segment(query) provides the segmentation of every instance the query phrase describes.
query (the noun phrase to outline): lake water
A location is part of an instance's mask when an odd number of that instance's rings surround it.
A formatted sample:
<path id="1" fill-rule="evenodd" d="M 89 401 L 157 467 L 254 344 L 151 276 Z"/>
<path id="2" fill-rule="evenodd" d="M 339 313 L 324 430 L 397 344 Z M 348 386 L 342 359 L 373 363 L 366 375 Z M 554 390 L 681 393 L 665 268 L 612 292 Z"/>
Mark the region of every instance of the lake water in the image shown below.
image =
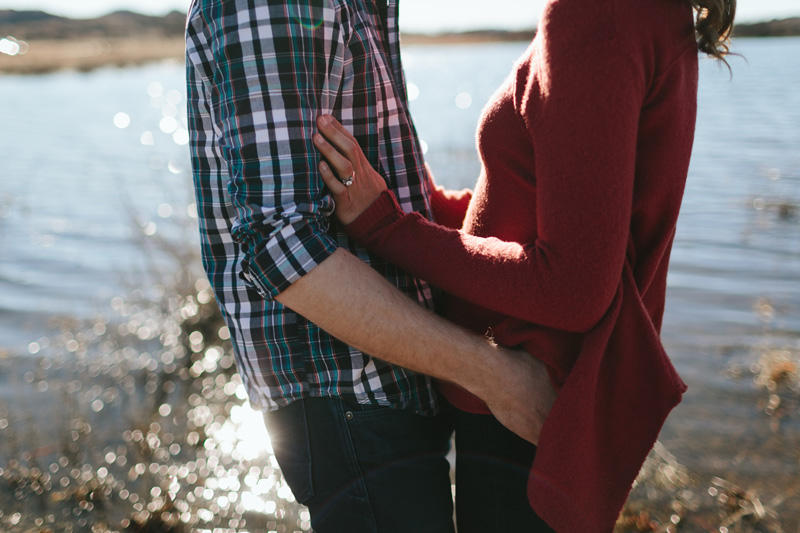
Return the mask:
<path id="1" fill-rule="evenodd" d="M 745 57 L 730 59 L 734 77 L 713 62 L 702 60 L 696 142 L 672 260 L 663 338 L 680 372 L 691 388 L 684 402 L 669 420 L 661 440 L 679 461 L 699 473 L 722 476 L 773 495 L 797 486 L 800 475 L 799 383 L 789 378 L 771 389 L 756 386 L 755 377 L 764 375 L 769 356 L 797 361 L 800 346 L 800 38 L 740 40 L 733 49 Z M 160 280 L 178 262 L 192 257 L 196 244 L 185 132 L 182 64 L 166 63 L 142 67 L 28 77 L 0 76 L 0 350 L 0 354 L 36 353 L 55 320 L 111 315 L 114 297 L 136 291 L 156 298 L 163 289 Z M 474 148 L 474 130 L 481 107 L 507 74 L 527 43 L 407 47 L 404 53 L 412 110 L 438 182 L 456 188 L 472 186 L 479 170 Z M 145 253 L 147 239 L 162 239 L 178 245 L 173 255 Z"/>

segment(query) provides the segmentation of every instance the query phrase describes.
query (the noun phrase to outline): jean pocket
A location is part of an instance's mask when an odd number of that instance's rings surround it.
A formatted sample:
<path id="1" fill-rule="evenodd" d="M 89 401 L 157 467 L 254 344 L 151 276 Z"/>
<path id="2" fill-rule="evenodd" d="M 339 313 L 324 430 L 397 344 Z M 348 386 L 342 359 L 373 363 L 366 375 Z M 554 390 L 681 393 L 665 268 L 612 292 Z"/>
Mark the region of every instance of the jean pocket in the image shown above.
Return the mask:
<path id="1" fill-rule="evenodd" d="M 348 424 L 357 423 L 369 423 L 394 425 L 402 422 L 406 418 L 413 419 L 415 415 L 407 410 L 399 409 L 394 407 L 371 404 L 359 404 L 353 401 L 342 401 L 343 416 Z"/>
<path id="2" fill-rule="evenodd" d="M 309 436 L 308 419 L 304 400 L 298 400 L 285 407 L 265 414 L 265 421 L 274 453 L 283 475 L 295 498 L 299 503 L 304 504 L 314 496 L 314 489 L 312 479 L 312 467 L 311 450 Z"/>

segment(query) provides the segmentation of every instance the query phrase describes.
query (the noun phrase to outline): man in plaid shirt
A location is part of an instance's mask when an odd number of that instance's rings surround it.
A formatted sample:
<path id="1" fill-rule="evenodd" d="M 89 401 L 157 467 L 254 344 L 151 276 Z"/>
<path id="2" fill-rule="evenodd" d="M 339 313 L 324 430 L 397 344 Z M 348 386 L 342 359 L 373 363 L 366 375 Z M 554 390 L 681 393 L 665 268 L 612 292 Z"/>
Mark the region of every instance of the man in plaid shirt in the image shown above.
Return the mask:
<path id="1" fill-rule="evenodd" d="M 488 340 L 468 334 L 434 315 L 434 293 L 429 286 L 355 245 L 330 217 L 335 206 L 317 171 L 319 159 L 312 142 L 318 115 L 333 114 L 355 135 L 372 165 L 383 173 L 404 208 L 431 216 L 430 195 L 434 193 L 408 111 L 398 43 L 397 0 L 193 0 L 187 22 L 187 74 L 192 160 L 204 265 L 231 332 L 238 368 L 253 405 L 263 409 L 278 462 L 298 501 L 309 506 L 315 531 L 453 532 L 451 491 L 446 454 L 450 432 L 428 375 L 454 381 L 486 400 L 500 420 L 524 436 L 535 437 L 540 422 L 528 409 L 536 380 L 546 379 L 533 359 L 493 346 Z"/>

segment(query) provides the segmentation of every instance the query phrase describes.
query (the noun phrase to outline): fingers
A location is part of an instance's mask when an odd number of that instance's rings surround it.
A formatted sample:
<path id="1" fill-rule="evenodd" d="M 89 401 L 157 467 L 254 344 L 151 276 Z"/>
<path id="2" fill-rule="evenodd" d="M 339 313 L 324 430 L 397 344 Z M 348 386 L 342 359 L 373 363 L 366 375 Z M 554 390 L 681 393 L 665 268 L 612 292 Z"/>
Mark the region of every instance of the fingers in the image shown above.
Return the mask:
<path id="1" fill-rule="evenodd" d="M 339 179 L 345 179 L 353 175 L 354 171 L 354 165 L 333 146 L 329 143 L 319 134 L 314 134 L 312 139 L 314 144 L 317 149 L 332 168 L 332 170 Z"/>
<path id="2" fill-rule="evenodd" d="M 330 167 L 326 162 L 323 161 L 319 163 L 319 168 L 320 174 L 325 184 L 333 194 L 335 198 L 345 193 L 347 188 L 342 183 L 334 173 Z"/>
<path id="3" fill-rule="evenodd" d="M 320 131 L 329 142 L 343 155 L 353 164 L 357 166 L 361 159 L 362 151 L 356 139 L 336 119 L 328 115 L 321 115 L 317 120 Z"/>

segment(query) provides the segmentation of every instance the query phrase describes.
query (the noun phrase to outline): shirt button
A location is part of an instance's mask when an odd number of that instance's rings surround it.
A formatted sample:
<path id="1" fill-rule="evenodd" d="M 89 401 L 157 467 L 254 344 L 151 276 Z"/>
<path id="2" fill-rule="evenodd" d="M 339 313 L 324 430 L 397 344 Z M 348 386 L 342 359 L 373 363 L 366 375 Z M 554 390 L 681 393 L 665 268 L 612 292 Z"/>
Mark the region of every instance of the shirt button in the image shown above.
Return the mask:
<path id="1" fill-rule="evenodd" d="M 348 420 L 352 420 L 354 417 L 354 416 L 353 412 L 349 411 L 348 410 L 345 414 L 346 419 Z"/>

